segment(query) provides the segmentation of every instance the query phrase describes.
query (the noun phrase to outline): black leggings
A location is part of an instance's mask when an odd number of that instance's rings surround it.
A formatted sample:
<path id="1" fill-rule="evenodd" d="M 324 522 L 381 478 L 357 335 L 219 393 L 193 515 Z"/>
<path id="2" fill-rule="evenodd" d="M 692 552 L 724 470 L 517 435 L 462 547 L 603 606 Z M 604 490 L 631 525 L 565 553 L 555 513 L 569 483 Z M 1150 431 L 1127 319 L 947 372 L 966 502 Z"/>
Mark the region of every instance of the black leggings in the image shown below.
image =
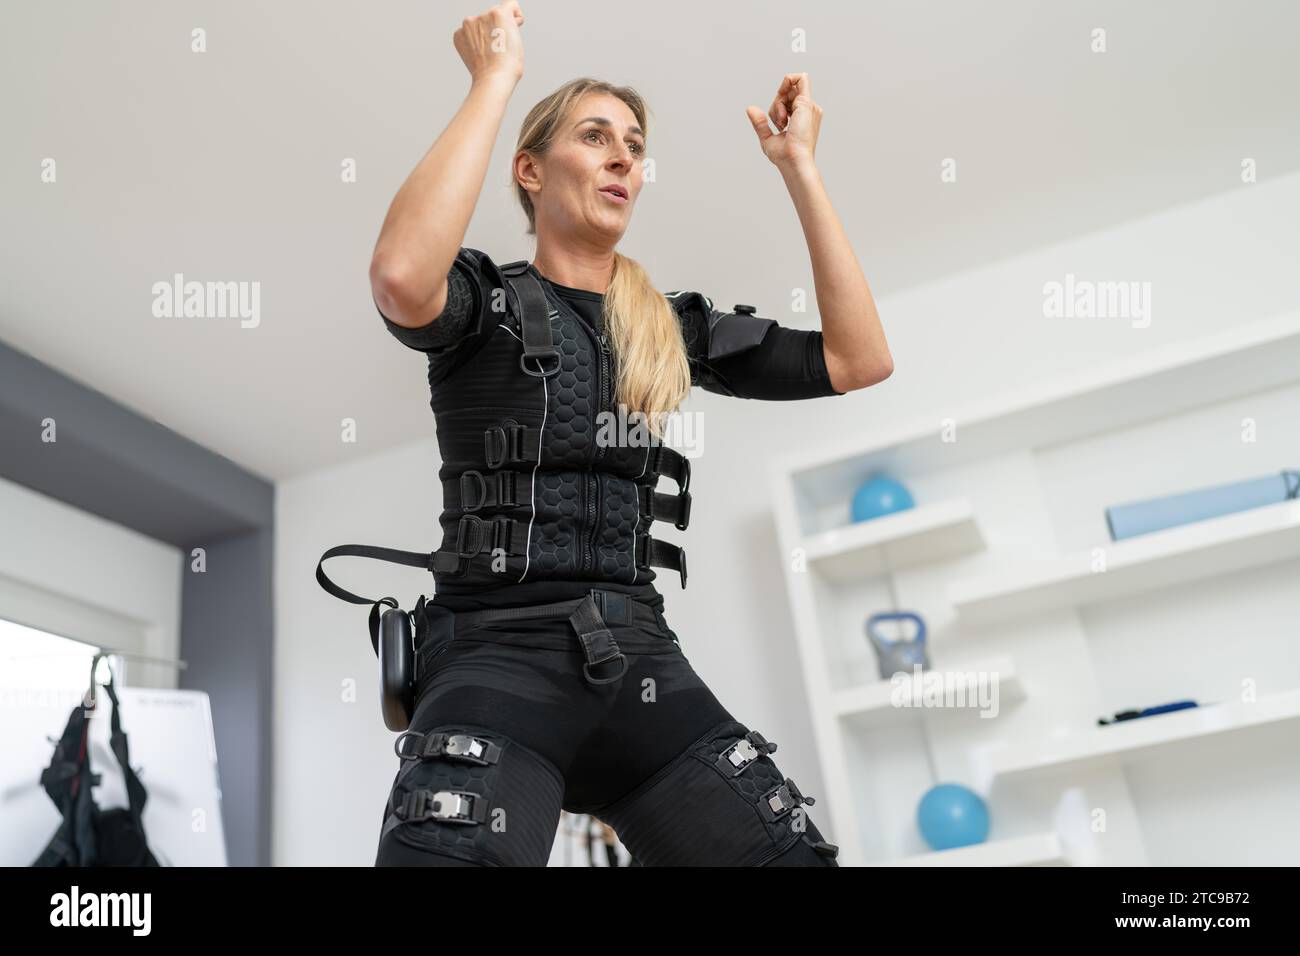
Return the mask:
<path id="1" fill-rule="evenodd" d="M 565 617 L 483 621 L 440 609 L 434 626 L 417 613 L 417 680 L 415 709 L 408 731 L 396 742 L 402 758 L 385 811 L 376 865 L 546 866 L 562 810 L 594 816 L 612 827 L 639 866 L 835 866 L 836 847 L 824 841 L 802 804 L 813 803 L 782 775 L 769 754 L 776 746 L 732 718 L 693 670 L 663 618 L 649 606 L 620 597 L 595 620 L 611 634 L 625 660 L 604 662 L 584 673 L 587 660 L 574 627 Z"/>

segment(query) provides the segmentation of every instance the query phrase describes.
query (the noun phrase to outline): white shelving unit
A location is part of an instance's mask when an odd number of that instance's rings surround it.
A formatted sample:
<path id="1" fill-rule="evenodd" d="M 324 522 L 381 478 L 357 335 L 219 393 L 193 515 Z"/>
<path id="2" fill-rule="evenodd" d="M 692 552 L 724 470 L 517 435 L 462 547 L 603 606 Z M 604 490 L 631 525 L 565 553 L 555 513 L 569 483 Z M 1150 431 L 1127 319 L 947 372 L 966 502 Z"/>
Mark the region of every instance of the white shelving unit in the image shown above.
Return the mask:
<path id="1" fill-rule="evenodd" d="M 926 711 L 911 704 L 924 690 L 914 687 L 915 682 L 911 676 L 897 680 L 879 680 L 834 692 L 831 707 L 840 719 L 853 722 L 858 726 L 879 728 L 906 722 L 919 722 Z M 954 673 L 952 684 L 960 690 L 974 691 L 980 674 L 996 675 L 1002 703 L 1010 703 L 1024 699 L 1024 686 L 1009 655 L 983 660 Z"/>
<path id="2" fill-rule="evenodd" d="M 956 582 L 950 590 L 950 601 L 961 617 L 978 624 L 989 624 L 1044 611 L 1103 602 L 1170 585 L 1195 581 L 1300 556 L 1300 500 L 1292 500 L 1144 535 L 1108 545 L 1100 551 L 1106 560 L 1099 570 L 1094 564 L 1098 555 L 1088 551 L 1037 560 L 1015 571 L 987 578 Z"/>
<path id="3" fill-rule="evenodd" d="M 1075 772 L 1084 769 L 1132 762 L 1178 743 L 1204 741 L 1264 724 L 1300 720 L 1300 689 L 1264 696 L 1257 701 L 1212 704 L 1096 727 L 1059 739 L 1005 745 L 984 755 L 988 777 L 1039 772 Z"/>
<path id="4" fill-rule="evenodd" d="M 1071 865 L 1058 834 L 1049 832 L 1021 837 L 989 842 L 979 845 L 914 855 L 885 862 L 869 864 L 873 866 L 1058 866 Z"/>
<path id="5" fill-rule="evenodd" d="M 846 865 L 1067 865 L 1051 802 L 1072 784 L 1105 793 L 1122 834 L 1081 855 L 1099 864 L 1146 864 L 1139 807 L 1131 801 L 1123 773 L 1136 762 L 1300 716 L 1299 675 L 1281 675 L 1251 703 L 1224 702 L 1098 728 L 1115 664 L 1096 666 L 1088 610 L 1104 609 L 1106 621 L 1148 613 L 1140 596 L 1173 588 L 1199 595 L 1226 575 L 1300 558 L 1300 499 L 1116 542 L 1106 533 L 1105 506 L 1300 467 L 1300 313 L 1289 313 L 1195 341 L 1178 343 L 966 407 L 956 419 L 941 409 L 843 444 L 786 457 L 771 466 L 772 491 L 786 578 L 815 735 L 827 786 L 828 824 Z M 975 714 L 972 707 L 897 707 L 899 687 L 879 679 L 862 624 L 867 615 L 896 607 L 920 613 L 928 623 L 932 666 L 960 689 L 966 672 L 996 681 L 999 713 Z M 929 784 L 960 781 L 985 795 L 994 821 L 989 843 L 940 853 L 925 853 L 914 823 L 915 805 Z M 904 482 L 917 498 L 914 509 L 856 525 L 849 521 L 849 503 L 858 485 L 881 470 Z M 1192 699 L 1234 701 L 1228 677 L 1180 661 L 1179 679 Z M 1243 402 L 1282 441 L 1243 452 L 1218 430 L 1238 428 Z M 1161 684 L 1149 700 L 1126 700 L 1125 706 L 1150 706 L 1172 698 Z M 1167 631 L 1155 625 L 1145 640 L 1159 642 Z"/>

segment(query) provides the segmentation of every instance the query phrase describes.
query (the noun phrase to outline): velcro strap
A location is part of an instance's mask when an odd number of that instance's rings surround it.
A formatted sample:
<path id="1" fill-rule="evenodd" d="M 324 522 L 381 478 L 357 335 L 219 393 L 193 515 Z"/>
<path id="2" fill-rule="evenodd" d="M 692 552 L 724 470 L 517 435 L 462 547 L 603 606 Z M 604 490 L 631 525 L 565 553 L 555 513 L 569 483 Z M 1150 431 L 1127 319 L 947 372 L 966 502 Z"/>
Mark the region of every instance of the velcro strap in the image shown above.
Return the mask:
<path id="1" fill-rule="evenodd" d="M 510 507 L 519 505 L 518 486 L 523 473 L 510 469 L 501 469 L 484 473 L 475 469 L 465 471 L 458 479 L 447 479 L 443 481 L 443 499 L 445 508 L 455 511 L 475 512 L 483 508 Z"/>
<path id="2" fill-rule="evenodd" d="M 626 672 L 628 663 L 601 615 L 593 594 L 589 592 L 570 614 L 569 619 L 582 647 L 585 659 L 583 669 L 586 680 L 592 684 L 608 684 L 621 679 Z M 600 677 L 596 676 L 594 666 L 614 661 L 618 666 L 617 673 Z"/>
<path id="3" fill-rule="evenodd" d="M 638 491 L 641 517 L 650 521 L 657 520 L 671 521 L 679 530 L 686 530 L 689 523 L 691 506 L 691 496 L 689 492 L 682 492 L 676 495 L 671 495 L 658 492 L 648 485 L 640 485 Z"/>
<path id="4" fill-rule="evenodd" d="M 456 541 L 453 547 L 440 549 L 433 554 L 432 567 L 435 572 L 454 574 L 462 573 L 467 567 L 466 562 L 483 553 L 494 555 L 498 549 L 509 555 L 516 556 L 526 553 L 528 542 L 527 524 L 502 515 L 487 519 L 471 514 L 460 517 L 457 527 Z"/>
<path id="5" fill-rule="evenodd" d="M 661 567 L 679 571 L 682 589 L 686 587 L 687 574 L 685 549 L 653 537 L 648 534 L 640 534 L 636 536 L 635 549 L 635 560 L 638 568 Z"/>
<path id="6" fill-rule="evenodd" d="M 505 277 L 518 298 L 522 314 L 520 318 L 523 353 L 520 358 L 520 366 L 526 373 L 546 378 L 559 370 L 561 363 L 559 351 L 554 347 L 550 319 L 551 310 L 544 291 L 536 278 L 525 269 L 516 273 L 506 273 Z"/>
<path id="7" fill-rule="evenodd" d="M 678 484 L 679 492 L 686 492 L 689 488 L 691 472 L 690 460 L 663 444 L 653 446 L 646 471 L 659 475 L 665 475 Z"/>

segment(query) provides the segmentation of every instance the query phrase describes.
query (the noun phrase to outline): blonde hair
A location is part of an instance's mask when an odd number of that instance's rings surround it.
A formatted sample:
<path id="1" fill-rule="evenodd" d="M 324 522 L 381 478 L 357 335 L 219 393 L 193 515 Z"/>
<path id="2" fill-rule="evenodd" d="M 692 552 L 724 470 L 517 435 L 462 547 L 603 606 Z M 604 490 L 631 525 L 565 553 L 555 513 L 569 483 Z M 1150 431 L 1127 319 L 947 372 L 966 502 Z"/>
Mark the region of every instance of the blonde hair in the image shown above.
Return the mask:
<path id="1" fill-rule="evenodd" d="M 663 437 L 663 420 L 685 400 L 691 388 L 690 370 L 680 324 L 669 301 L 656 289 L 639 262 L 616 252 L 612 278 L 603 300 L 603 320 L 612 344 L 616 379 L 616 403 L 625 407 L 627 414 L 638 413 L 654 436 Z M 648 130 L 646 105 L 638 93 L 630 87 L 619 87 L 586 76 L 568 82 L 540 101 L 529 111 L 521 127 L 515 151 L 544 156 L 580 97 L 590 92 L 613 95 L 627 104 L 643 130 Z M 529 192 L 515 179 L 515 191 L 528 219 L 528 235 L 537 235 L 535 210 Z"/>

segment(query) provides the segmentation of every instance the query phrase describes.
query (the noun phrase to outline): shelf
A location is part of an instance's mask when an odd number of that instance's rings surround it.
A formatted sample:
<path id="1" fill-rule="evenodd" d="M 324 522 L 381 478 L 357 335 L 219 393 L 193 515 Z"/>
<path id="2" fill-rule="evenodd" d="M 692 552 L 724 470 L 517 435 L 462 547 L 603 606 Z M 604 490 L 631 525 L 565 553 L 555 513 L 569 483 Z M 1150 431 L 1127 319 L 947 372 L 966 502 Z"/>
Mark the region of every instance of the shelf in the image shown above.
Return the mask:
<path id="1" fill-rule="evenodd" d="M 1264 697 L 1253 703 L 1220 703 L 1097 727 L 1056 740 L 1007 747 L 986 752 L 989 783 L 999 776 L 1039 771 L 1082 771 L 1121 764 L 1147 756 L 1175 743 L 1218 736 L 1252 727 L 1300 718 L 1300 689 Z"/>
<path id="2" fill-rule="evenodd" d="M 971 553 L 983 549 L 985 544 L 969 500 L 961 498 L 913 508 L 804 538 L 803 548 L 810 567 L 834 582 L 854 581 L 907 567 Z"/>
<path id="3" fill-rule="evenodd" d="M 956 713 L 977 711 L 977 707 L 894 706 L 895 685 L 892 680 L 881 680 L 834 693 L 831 704 L 834 713 L 843 720 L 850 721 L 859 728 L 873 729 L 918 721 L 925 715 L 940 712 Z M 998 675 L 998 709 L 1004 704 L 1023 699 L 1025 695 L 1022 682 L 1011 657 L 1002 656 L 975 662 L 968 666 L 946 668 L 936 667 L 924 673 L 950 673 L 954 676 L 953 689 L 968 688 L 977 692 L 979 684 L 966 678 L 971 674 L 994 673 Z M 911 700 L 913 680 L 909 677 L 899 683 L 899 692 Z"/>
<path id="4" fill-rule="evenodd" d="M 949 589 L 949 598 L 960 619 L 967 623 L 984 625 L 1036 613 L 1116 599 L 1167 586 L 1218 576 L 1300 556 L 1300 500 L 1290 500 L 1104 545 L 1106 571 L 1092 571 L 1092 551 L 1044 558 L 1017 570 L 989 577 L 956 582 Z"/>
<path id="5" fill-rule="evenodd" d="M 1295 382 L 1300 376 L 1300 312 L 1291 311 L 1237 326 L 1220 333 L 1139 352 L 1102 366 L 1069 373 L 971 405 L 955 420 L 959 441 L 944 441 L 939 417 L 931 412 L 874 433 L 871 441 L 846 450 L 842 442 L 809 451 L 801 450 L 772 462 L 771 471 L 791 481 L 808 501 L 818 505 L 847 499 L 868 473 L 881 468 L 901 476 L 947 469 L 1007 452 L 1072 442 L 1101 432 L 1122 429 Z"/>
<path id="6" fill-rule="evenodd" d="M 1045 833 L 984 843 L 977 845 L 915 855 L 895 860 L 867 864 L 871 866 L 992 866 L 996 867 L 1070 865 L 1057 833 Z"/>

